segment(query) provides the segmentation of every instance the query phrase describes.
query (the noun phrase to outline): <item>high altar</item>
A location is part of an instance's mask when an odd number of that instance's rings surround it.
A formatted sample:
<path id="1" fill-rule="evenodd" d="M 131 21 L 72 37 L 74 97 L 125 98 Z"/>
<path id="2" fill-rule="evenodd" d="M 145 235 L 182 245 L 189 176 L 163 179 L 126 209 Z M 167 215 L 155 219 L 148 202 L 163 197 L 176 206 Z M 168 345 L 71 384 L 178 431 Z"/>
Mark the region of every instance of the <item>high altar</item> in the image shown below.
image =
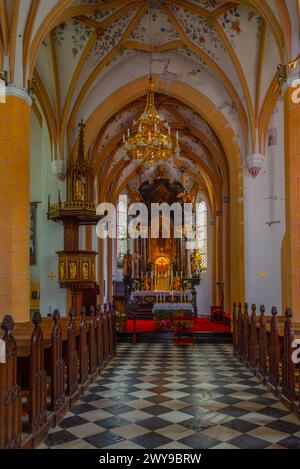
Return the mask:
<path id="1" fill-rule="evenodd" d="M 195 287 L 200 281 L 200 272 L 197 272 L 192 262 L 192 252 L 186 249 L 186 237 L 174 238 L 174 220 L 171 212 L 170 221 L 170 238 L 162 238 L 161 213 L 157 220 L 148 219 L 148 238 L 140 238 L 134 241 L 134 252 L 129 257 L 129 262 L 132 261 L 132 273 L 128 277 L 128 264 L 124 272 L 124 280 L 130 283 L 131 298 L 134 303 L 139 304 L 150 303 L 154 304 L 159 303 L 159 298 L 163 298 L 164 302 L 177 303 L 189 302 L 193 303 L 196 309 Z M 149 214 L 151 214 L 151 204 L 156 203 L 160 204 L 165 202 L 171 205 L 175 203 L 183 203 L 182 195 L 184 191 L 183 185 L 177 181 L 172 183 L 162 167 L 158 167 L 153 182 L 145 181 L 139 189 L 140 201 L 147 205 Z M 151 238 L 150 227 L 159 222 L 159 239 Z M 189 294 L 183 298 L 184 292 Z"/>

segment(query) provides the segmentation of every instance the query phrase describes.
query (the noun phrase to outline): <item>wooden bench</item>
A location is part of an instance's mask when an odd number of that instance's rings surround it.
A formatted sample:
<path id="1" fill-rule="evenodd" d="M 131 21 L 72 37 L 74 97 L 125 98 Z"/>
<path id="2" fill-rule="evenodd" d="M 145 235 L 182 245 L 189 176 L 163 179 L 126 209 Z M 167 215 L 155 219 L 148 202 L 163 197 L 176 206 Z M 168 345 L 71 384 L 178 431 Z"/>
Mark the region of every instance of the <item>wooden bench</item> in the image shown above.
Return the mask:
<path id="1" fill-rule="evenodd" d="M 47 436 L 50 427 L 58 424 L 65 415 L 69 408 L 73 406 L 104 365 L 104 358 L 106 363 L 114 356 L 116 347 L 114 316 L 114 307 L 98 307 L 96 316 L 94 307 L 90 307 L 88 317 L 83 307 L 80 318 L 76 318 L 72 308 L 68 317 L 61 318 L 59 312 L 55 311 L 52 318 L 46 318 L 42 319 L 39 313 L 35 313 L 31 322 L 14 324 L 10 317 L 6 317 L 2 324 L 6 349 L 6 364 L 0 364 L 0 394 L 1 398 L 0 415 L 0 448 L 37 447 Z"/>
<path id="2" fill-rule="evenodd" d="M 299 365 L 294 363 L 292 357 L 294 350 L 293 345 L 294 339 L 300 338 L 300 323 L 293 323 L 292 318 L 292 311 L 287 308 L 285 316 L 278 316 L 277 309 L 273 306 L 271 317 L 266 316 L 264 306 L 260 306 L 260 314 L 259 319 L 256 314 L 256 305 L 252 305 L 252 312 L 250 320 L 248 314 L 248 307 L 246 303 L 244 309 L 244 314 L 242 314 L 241 304 L 238 305 L 238 311 L 234 302 L 233 311 L 233 335 L 234 353 L 239 359 L 243 359 L 244 363 L 273 391 L 292 409 L 298 408 L 300 399 L 299 384 Z"/>

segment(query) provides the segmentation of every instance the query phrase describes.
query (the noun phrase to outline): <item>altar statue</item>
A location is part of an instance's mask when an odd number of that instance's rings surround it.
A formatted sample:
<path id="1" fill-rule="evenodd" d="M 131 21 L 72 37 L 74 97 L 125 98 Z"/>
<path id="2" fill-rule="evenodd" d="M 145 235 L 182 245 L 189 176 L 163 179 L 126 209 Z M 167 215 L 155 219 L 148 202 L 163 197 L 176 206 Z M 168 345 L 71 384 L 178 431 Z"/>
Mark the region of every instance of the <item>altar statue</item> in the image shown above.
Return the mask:
<path id="1" fill-rule="evenodd" d="M 147 276 L 143 278 L 142 283 L 142 290 L 145 291 L 151 291 L 152 287 L 152 282 L 151 277 Z"/>
<path id="2" fill-rule="evenodd" d="M 125 255 L 124 254 L 123 261 L 123 274 L 124 278 L 132 278 L 132 260 L 133 258 L 129 251 L 129 249 Z"/>
<path id="3" fill-rule="evenodd" d="M 181 291 L 182 289 L 182 282 L 181 277 L 174 277 L 173 282 L 173 290 L 176 291 Z"/>
<path id="4" fill-rule="evenodd" d="M 84 201 L 85 195 L 85 185 L 79 177 L 76 181 L 76 200 L 79 201 Z"/>
<path id="5" fill-rule="evenodd" d="M 200 277 L 202 269 L 201 265 L 202 261 L 202 257 L 200 251 L 198 250 L 196 250 L 192 256 L 191 259 L 191 264 L 192 276 L 193 278 Z"/>

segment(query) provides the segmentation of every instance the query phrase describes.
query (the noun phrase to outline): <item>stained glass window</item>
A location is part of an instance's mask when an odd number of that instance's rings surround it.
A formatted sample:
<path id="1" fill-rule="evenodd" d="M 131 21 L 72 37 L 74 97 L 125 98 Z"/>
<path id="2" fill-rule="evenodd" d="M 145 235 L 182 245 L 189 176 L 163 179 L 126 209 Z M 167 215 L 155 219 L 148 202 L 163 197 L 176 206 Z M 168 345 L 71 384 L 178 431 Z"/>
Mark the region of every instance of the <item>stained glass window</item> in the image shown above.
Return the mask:
<path id="1" fill-rule="evenodd" d="M 121 203 L 118 205 L 117 212 L 117 261 L 118 265 L 121 265 L 123 261 L 123 258 L 127 251 L 127 209 L 125 205 Z"/>
<path id="2" fill-rule="evenodd" d="M 198 248 L 200 252 L 201 256 L 201 267 L 204 271 L 208 268 L 208 220 L 207 205 L 205 201 L 200 202 L 198 205 L 197 221 L 198 235 Z"/>

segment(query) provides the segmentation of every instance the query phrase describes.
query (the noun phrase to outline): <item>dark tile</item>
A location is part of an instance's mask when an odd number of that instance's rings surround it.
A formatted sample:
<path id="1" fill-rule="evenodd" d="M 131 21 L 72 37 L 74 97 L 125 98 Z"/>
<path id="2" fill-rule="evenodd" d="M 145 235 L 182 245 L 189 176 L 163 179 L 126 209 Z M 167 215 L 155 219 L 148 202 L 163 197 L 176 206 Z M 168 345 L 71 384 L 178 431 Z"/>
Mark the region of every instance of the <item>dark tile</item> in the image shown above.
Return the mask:
<path id="1" fill-rule="evenodd" d="M 125 403 L 130 402 L 137 399 L 136 397 L 131 395 L 127 393 L 123 393 L 125 394 L 118 394 L 120 395 L 110 397 L 110 400 L 112 400 L 116 402 L 121 402 L 127 404 Z"/>
<path id="2" fill-rule="evenodd" d="M 64 430 L 56 432 L 50 434 L 45 442 L 46 445 L 51 448 L 51 447 L 59 445 L 73 441 L 79 439 L 67 431 L 65 430 Z"/>
<path id="3" fill-rule="evenodd" d="M 119 415 L 127 412 L 131 412 L 132 411 L 132 407 L 130 407 L 122 403 L 115 403 L 117 404 L 105 408 L 105 411 L 115 415 Z"/>
<path id="4" fill-rule="evenodd" d="M 199 396 L 200 395 L 190 395 L 179 399 L 182 401 L 191 404 L 197 405 L 201 405 L 201 401 L 202 402 Z M 199 390 L 198 391 L 199 393 Z"/>
<path id="5" fill-rule="evenodd" d="M 105 447 L 108 446 L 124 441 L 124 438 L 121 437 L 108 431 L 102 433 L 85 438 L 84 437 L 84 441 L 88 442 L 88 443 L 96 448 L 100 449 Z"/>
<path id="6" fill-rule="evenodd" d="M 220 409 L 220 412 L 223 414 L 228 415 L 232 417 L 236 417 L 237 418 L 247 414 L 249 411 L 232 406 L 230 406 Z"/>
<path id="7" fill-rule="evenodd" d="M 112 416 L 114 417 L 109 417 L 105 419 L 100 420 L 95 422 L 94 423 L 108 430 L 110 429 L 120 427 L 128 424 L 130 423 L 126 420 L 122 418 L 117 416 Z"/>
<path id="8" fill-rule="evenodd" d="M 281 446 L 285 447 L 289 449 L 300 449 L 300 438 L 293 435 L 292 435 L 278 442 L 277 444 Z"/>
<path id="9" fill-rule="evenodd" d="M 144 435 L 142 435 L 131 440 L 132 441 L 137 444 L 147 449 L 154 449 L 164 445 L 171 442 L 172 440 L 156 433 L 152 432 Z"/>
<path id="10" fill-rule="evenodd" d="M 242 433 L 247 433 L 256 428 L 258 428 L 258 425 L 239 419 L 235 419 L 228 422 L 221 424 L 225 427 L 238 431 Z"/>
<path id="11" fill-rule="evenodd" d="M 185 445 L 194 449 L 209 449 L 214 447 L 221 443 L 221 441 L 204 434 L 199 433 L 188 437 L 178 440 Z"/>
<path id="12" fill-rule="evenodd" d="M 72 413 L 77 414 L 81 414 L 83 413 L 93 411 L 98 409 L 96 407 L 91 405 L 87 403 L 83 403 L 78 405 L 77 405 L 73 408 L 72 409 Z M 98 398 L 99 400 L 99 397 Z"/>
<path id="13" fill-rule="evenodd" d="M 237 404 L 241 402 L 241 399 L 238 399 L 234 397 L 227 395 L 228 396 L 224 396 L 216 398 L 216 400 L 217 402 L 226 404 L 231 405 Z"/>
<path id="14" fill-rule="evenodd" d="M 265 389 L 256 388 L 254 385 L 253 387 L 245 388 L 241 391 L 244 392 L 255 395 L 256 396 L 262 396 L 262 395 L 267 393 L 267 389 L 263 388 Z M 276 399 L 270 399 L 270 401 L 276 401 Z"/>
<path id="15" fill-rule="evenodd" d="M 225 395 L 229 395 L 235 392 L 234 390 L 224 387 L 221 386 L 213 390 L 216 392 L 216 393 Z"/>
<path id="16" fill-rule="evenodd" d="M 170 422 L 167 421 L 158 417 L 151 417 L 153 418 L 146 419 L 138 422 L 138 425 L 150 430 L 154 431 L 170 425 Z"/>
<path id="17" fill-rule="evenodd" d="M 266 425 L 266 427 L 283 432 L 290 434 L 296 433 L 300 431 L 300 425 L 297 425 L 293 423 L 288 422 L 281 420 L 276 420 Z"/>
<path id="18" fill-rule="evenodd" d="M 93 394 L 88 394 L 81 397 L 80 401 L 85 403 L 89 403 L 95 401 L 99 401 L 101 399 L 101 395 L 99 394 L 91 393 Z"/>
<path id="19" fill-rule="evenodd" d="M 274 400 L 276 399 L 267 398 L 262 396 L 259 396 L 249 400 L 249 402 L 255 402 L 255 403 L 267 406 L 270 406 L 275 404 L 279 401 Z"/>
<path id="20" fill-rule="evenodd" d="M 162 395 L 158 395 L 151 397 L 146 399 L 146 400 L 155 404 L 160 404 L 171 400 L 171 399 Z"/>
<path id="21" fill-rule="evenodd" d="M 264 449 L 271 445 L 271 443 L 261 439 L 253 437 L 254 436 L 248 435 L 242 435 L 240 436 L 235 438 L 227 442 L 228 443 L 237 447 L 241 449 Z"/>
<path id="22" fill-rule="evenodd" d="M 207 428 L 209 428 L 215 426 L 215 424 L 203 419 L 199 418 L 193 418 L 193 419 L 180 423 L 180 425 L 185 427 L 196 432 L 198 432 Z"/>
<path id="23" fill-rule="evenodd" d="M 74 416 L 70 417 L 64 419 L 59 425 L 61 427 L 65 429 L 66 429 L 77 426 L 82 425 L 89 422 L 85 419 L 77 415 Z"/>
<path id="24" fill-rule="evenodd" d="M 282 410 L 268 406 L 264 408 L 259 410 L 259 413 L 261 413 L 267 416 L 272 417 L 278 419 L 282 418 L 286 416 L 291 412 L 283 410 Z"/>
<path id="25" fill-rule="evenodd" d="M 200 417 L 205 414 L 209 412 L 207 409 L 199 407 L 193 406 L 189 407 L 182 409 L 183 412 L 195 417 Z"/>
<path id="26" fill-rule="evenodd" d="M 166 393 L 171 391 L 170 388 L 165 387 L 167 386 L 160 385 L 154 388 L 150 388 L 152 389 L 150 391 L 157 394 L 161 394 Z"/>
<path id="27" fill-rule="evenodd" d="M 143 409 L 143 412 L 150 414 L 150 415 L 159 416 L 159 415 L 167 413 L 169 411 L 166 407 L 158 405 L 153 405 L 155 406 L 148 407 Z"/>

